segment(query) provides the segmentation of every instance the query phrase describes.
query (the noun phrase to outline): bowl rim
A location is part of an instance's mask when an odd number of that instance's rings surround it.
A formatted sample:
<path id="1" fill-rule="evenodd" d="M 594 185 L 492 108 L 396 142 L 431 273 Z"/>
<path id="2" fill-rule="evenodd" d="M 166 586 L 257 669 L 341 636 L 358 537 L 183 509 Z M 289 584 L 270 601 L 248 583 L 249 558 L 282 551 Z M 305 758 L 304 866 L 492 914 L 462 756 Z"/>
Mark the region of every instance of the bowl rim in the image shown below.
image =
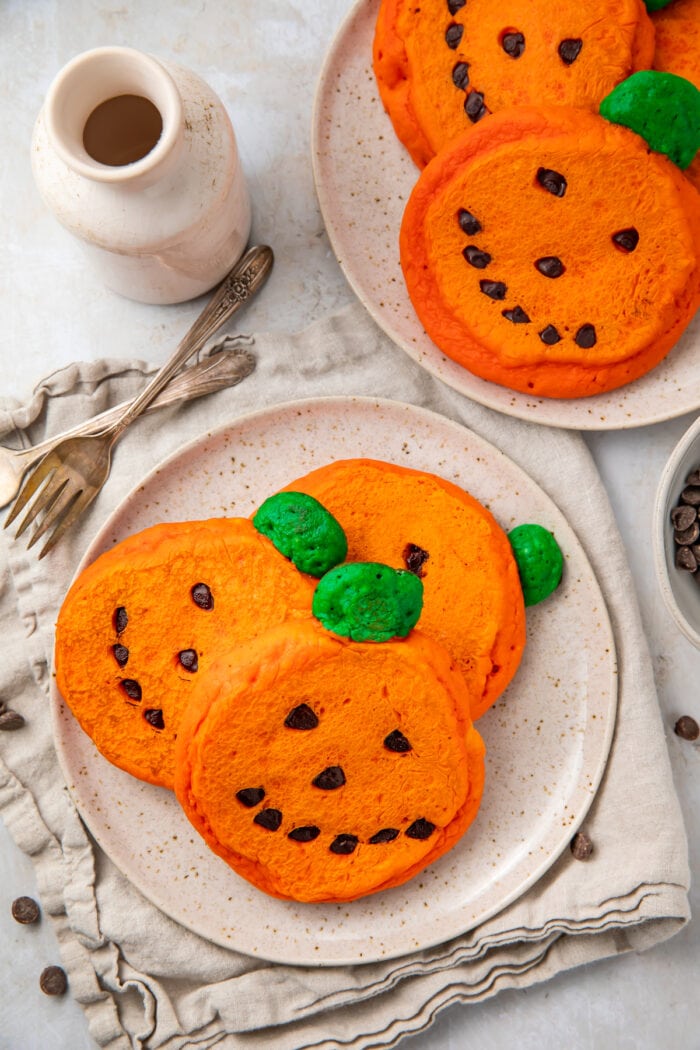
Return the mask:
<path id="1" fill-rule="evenodd" d="M 699 415 L 681 437 L 670 454 L 662 471 L 656 493 L 653 515 L 654 526 L 653 539 L 653 553 L 656 573 L 662 595 L 668 609 L 676 623 L 684 635 L 696 648 L 700 648 L 700 630 L 696 630 L 688 621 L 678 605 L 670 580 L 670 569 L 666 546 L 666 537 L 669 524 L 667 520 L 670 509 L 668 504 L 672 488 L 677 481 L 679 465 L 687 451 L 700 435 L 700 417 Z M 700 465 L 700 448 L 698 454 L 698 462 Z"/>

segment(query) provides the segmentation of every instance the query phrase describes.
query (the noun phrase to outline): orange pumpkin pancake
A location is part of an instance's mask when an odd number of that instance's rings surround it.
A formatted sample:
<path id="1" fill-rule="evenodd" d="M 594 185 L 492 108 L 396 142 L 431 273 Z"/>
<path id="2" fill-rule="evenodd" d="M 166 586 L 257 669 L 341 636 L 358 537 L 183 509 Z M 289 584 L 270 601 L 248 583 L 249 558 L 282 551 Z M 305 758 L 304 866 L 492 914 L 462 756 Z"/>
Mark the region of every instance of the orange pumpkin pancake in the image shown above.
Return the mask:
<path id="1" fill-rule="evenodd" d="M 673 0 L 669 5 L 651 14 L 651 18 L 654 24 L 656 41 L 653 63 L 653 68 L 660 71 L 673 73 L 687 79 L 700 90 L 700 0 Z M 685 171 L 685 175 L 692 181 L 696 188 L 700 190 L 700 159 L 696 158 Z"/>
<path id="2" fill-rule="evenodd" d="M 288 490 L 306 492 L 321 502 L 342 525 L 348 541 L 349 561 L 376 561 L 419 573 L 423 583 L 423 608 L 418 624 L 419 629 L 445 646 L 465 676 L 471 700 L 471 718 L 478 718 L 501 694 L 517 670 L 525 643 L 525 612 L 518 570 L 508 538 L 489 511 L 463 489 L 431 474 L 368 459 L 353 459 L 331 463 L 289 484 Z"/>
<path id="3" fill-rule="evenodd" d="M 212 662 L 238 644 L 291 617 L 309 616 L 315 582 L 299 573 L 247 519 L 216 519 L 156 525 L 130 537 L 96 559 L 74 582 L 62 606 L 56 629 L 55 659 L 58 689 L 84 730 L 108 760 L 136 777 L 171 788 L 174 775 L 174 745 L 182 715 L 190 702 L 196 682 L 205 677 Z"/>
<path id="4" fill-rule="evenodd" d="M 401 263 L 411 301 L 429 336 L 442 351 L 480 377 L 533 395 L 563 398 L 585 396 L 616 388 L 646 373 L 662 359 L 679 338 L 700 304 L 700 195 L 672 162 L 651 150 L 640 136 L 591 112 L 567 107 L 520 108 L 498 112 L 444 149 L 422 173 L 406 206 L 400 234 Z"/>
<path id="5" fill-rule="evenodd" d="M 441 646 L 415 631 L 405 640 L 379 643 L 351 641 L 329 634 L 313 620 L 276 627 L 211 668 L 206 679 L 196 686 L 177 741 L 176 794 L 190 821 L 216 853 L 241 875 L 269 895 L 302 901 L 345 901 L 401 884 L 451 848 L 475 818 L 483 791 L 483 742 L 469 720 L 469 699 L 464 682 Z"/>
<path id="6" fill-rule="evenodd" d="M 418 166 L 423 167 L 442 147 L 488 114 L 512 106 L 549 104 L 594 107 L 617 84 L 633 72 L 651 66 L 654 47 L 654 29 L 642 0 L 621 0 L 613 5 L 607 0 L 560 0 L 556 4 L 539 0 L 423 0 L 382 0 L 376 26 L 373 53 L 374 67 L 380 94 L 396 133 Z"/>

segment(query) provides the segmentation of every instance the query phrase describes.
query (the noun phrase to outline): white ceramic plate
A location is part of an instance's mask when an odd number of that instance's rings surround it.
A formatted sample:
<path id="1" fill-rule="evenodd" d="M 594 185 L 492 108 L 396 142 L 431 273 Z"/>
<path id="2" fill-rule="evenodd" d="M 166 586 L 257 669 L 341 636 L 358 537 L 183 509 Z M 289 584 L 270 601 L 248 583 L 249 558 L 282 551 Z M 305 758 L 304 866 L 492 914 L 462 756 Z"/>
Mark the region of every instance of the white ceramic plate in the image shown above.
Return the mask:
<path id="1" fill-rule="evenodd" d="M 480 379 L 441 353 L 424 332 L 406 291 L 399 261 L 399 229 L 405 205 L 419 172 L 398 140 L 382 106 L 372 68 L 372 43 L 379 0 L 359 0 L 342 26 L 328 54 L 318 83 L 313 118 L 312 146 L 315 182 L 320 206 L 333 249 L 352 288 L 376 322 L 414 360 L 451 387 L 475 401 L 512 416 L 559 427 L 592 430 L 624 429 L 654 423 L 700 408 L 700 313 L 665 360 L 643 378 L 608 394 L 569 400 L 537 399 Z"/>
<path id="2" fill-rule="evenodd" d="M 102 529 L 82 565 L 129 534 L 162 520 L 188 520 L 222 515 L 249 516 L 264 498 L 297 476 L 335 459 L 367 456 L 430 471 L 463 486 L 488 505 L 506 530 L 523 521 L 536 521 L 553 530 L 566 555 L 565 580 L 556 595 L 527 611 L 528 642 L 523 662 L 506 695 L 478 722 L 488 749 L 486 790 L 480 813 L 464 839 L 447 855 L 404 886 L 345 905 L 299 905 L 266 897 L 235 874 L 193 831 L 170 792 L 139 781 L 103 760 L 56 693 L 53 702 L 57 748 L 67 781 L 86 824 L 115 863 L 147 897 L 184 925 L 216 943 L 271 960 L 321 965 L 379 960 L 435 944 L 471 928 L 519 896 L 547 870 L 566 847 L 590 805 L 605 766 L 615 719 L 617 690 L 614 642 L 602 595 L 583 550 L 561 513 L 543 491 L 507 457 L 465 428 L 425 410 L 395 402 L 356 398 L 326 398 L 291 403 L 253 414 L 198 439 L 146 477 Z"/>

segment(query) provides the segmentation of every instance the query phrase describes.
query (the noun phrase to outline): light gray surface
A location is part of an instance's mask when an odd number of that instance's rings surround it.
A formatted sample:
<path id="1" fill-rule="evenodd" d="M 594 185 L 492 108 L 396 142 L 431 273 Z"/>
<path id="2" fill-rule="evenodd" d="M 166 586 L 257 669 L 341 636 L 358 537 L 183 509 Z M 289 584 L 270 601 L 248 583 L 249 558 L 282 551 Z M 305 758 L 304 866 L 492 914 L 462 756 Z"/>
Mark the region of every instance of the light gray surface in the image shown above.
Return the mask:
<path id="1" fill-rule="evenodd" d="M 193 304 L 161 308 L 127 302 L 104 290 L 87 270 L 80 249 L 47 214 L 31 182 L 28 147 L 32 124 L 50 80 L 69 57 L 89 47 L 112 43 L 137 46 L 194 68 L 220 93 L 233 119 L 254 204 L 254 238 L 274 245 L 277 264 L 266 290 L 240 321 L 242 331 L 298 329 L 351 301 L 352 295 L 329 248 L 314 193 L 308 144 L 314 85 L 326 48 L 352 0 L 270 0 L 262 7 L 243 0 L 208 0 L 198 5 L 156 0 L 148 4 L 78 0 L 3 0 L 0 13 L 0 88 L 5 105 L 5 133 L 0 162 L 4 260 L 0 272 L 4 328 L 0 345 L 3 394 L 26 400 L 39 377 L 73 360 L 134 354 L 161 364 L 197 310 Z M 692 1050 L 700 1045 L 694 1006 L 700 974 L 700 935 L 694 921 L 679 936 L 642 956 L 626 956 L 570 972 L 525 993 L 504 993 L 484 1005 L 446 1009 L 429 1032 L 401 1043 L 408 1050 L 460 1050 L 471 1042 L 483 1049 L 594 1050 Z M 690 421 L 688 417 L 641 430 L 591 435 L 588 440 L 608 488 L 630 558 L 652 651 L 674 773 L 689 833 L 692 871 L 700 872 L 700 748 L 675 738 L 671 728 L 680 713 L 700 714 L 697 685 L 700 655 L 673 625 L 656 585 L 651 554 L 651 514 L 656 484 L 667 455 Z M 50 1000 L 38 991 L 38 976 L 44 965 L 58 961 L 58 947 L 47 923 L 35 928 L 20 927 L 10 918 L 10 902 L 19 894 L 36 892 L 31 865 L 0 824 L 0 960 L 4 978 L 0 1001 L 0 1050 L 81 1050 L 92 1046 L 81 1011 L 69 998 Z M 698 890 L 692 889 L 691 906 L 698 903 Z"/>

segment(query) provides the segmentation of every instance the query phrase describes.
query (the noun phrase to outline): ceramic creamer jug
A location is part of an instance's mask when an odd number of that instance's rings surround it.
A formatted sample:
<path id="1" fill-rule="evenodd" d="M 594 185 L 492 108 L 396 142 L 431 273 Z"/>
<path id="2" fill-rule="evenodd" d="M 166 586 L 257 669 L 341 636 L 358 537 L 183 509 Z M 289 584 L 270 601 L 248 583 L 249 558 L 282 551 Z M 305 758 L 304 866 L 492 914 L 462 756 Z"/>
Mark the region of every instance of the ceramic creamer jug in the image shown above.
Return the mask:
<path id="1" fill-rule="evenodd" d="M 164 304 L 195 298 L 218 283 L 242 254 L 250 233 L 251 209 L 233 128 L 220 98 L 197 76 L 188 70 L 128 47 L 102 47 L 78 55 L 61 70 L 49 89 L 34 129 L 31 166 L 40 195 L 59 221 L 83 242 L 95 270 L 110 288 L 127 297 L 144 302 Z"/>

